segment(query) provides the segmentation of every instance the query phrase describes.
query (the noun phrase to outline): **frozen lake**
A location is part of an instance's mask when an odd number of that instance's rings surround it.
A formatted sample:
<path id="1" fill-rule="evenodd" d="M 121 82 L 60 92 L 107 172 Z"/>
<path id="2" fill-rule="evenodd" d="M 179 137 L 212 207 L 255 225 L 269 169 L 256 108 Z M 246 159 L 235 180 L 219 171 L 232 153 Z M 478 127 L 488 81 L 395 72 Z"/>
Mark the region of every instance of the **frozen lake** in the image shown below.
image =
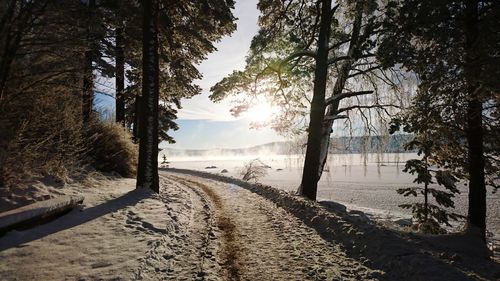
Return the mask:
<path id="1" fill-rule="evenodd" d="M 415 186 L 412 175 L 402 172 L 406 159 L 418 158 L 417 154 L 407 154 L 369 154 L 365 156 L 358 154 L 333 154 L 329 156 L 327 167 L 319 183 L 318 192 L 318 199 L 338 202 L 345 205 L 349 208 L 363 211 L 375 216 L 386 219 L 407 218 L 411 217 L 411 213 L 398 207 L 398 205 L 410 202 L 411 198 L 400 195 L 396 193 L 397 188 Z M 169 159 L 170 167 L 175 168 L 188 169 L 219 173 L 224 169 L 228 171 L 225 175 L 240 178 L 240 171 L 245 163 L 257 158 L 270 167 L 266 176 L 261 178 L 259 182 L 289 191 L 295 191 L 300 184 L 303 164 L 303 155 L 249 155 L 237 157 L 216 157 L 198 158 L 190 157 Z M 487 197 L 488 209 L 487 221 L 489 230 L 495 237 L 495 241 L 500 235 L 500 205 L 498 199 L 498 194 L 493 194 L 490 188 Z M 467 210 L 467 187 L 463 184 L 459 184 L 460 193 L 455 199 L 456 212 L 465 216 Z M 213 165 L 217 168 L 205 169 Z M 423 201 L 423 196 L 418 199 Z"/>

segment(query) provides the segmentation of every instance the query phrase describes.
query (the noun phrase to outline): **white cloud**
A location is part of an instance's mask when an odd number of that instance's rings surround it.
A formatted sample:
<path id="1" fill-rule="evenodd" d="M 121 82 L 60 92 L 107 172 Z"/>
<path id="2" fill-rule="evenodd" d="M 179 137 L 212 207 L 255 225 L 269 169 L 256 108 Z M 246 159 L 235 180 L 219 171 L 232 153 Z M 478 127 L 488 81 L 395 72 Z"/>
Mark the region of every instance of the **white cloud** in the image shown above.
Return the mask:
<path id="1" fill-rule="evenodd" d="M 231 115 L 229 111 L 231 107 L 230 103 L 226 101 L 219 103 L 213 103 L 208 99 L 208 95 L 206 92 L 205 94 L 194 97 L 188 100 L 183 100 L 182 104 L 183 108 L 179 111 L 178 115 L 178 119 L 189 120 L 200 120 L 223 121 L 233 121 L 237 119 Z"/>

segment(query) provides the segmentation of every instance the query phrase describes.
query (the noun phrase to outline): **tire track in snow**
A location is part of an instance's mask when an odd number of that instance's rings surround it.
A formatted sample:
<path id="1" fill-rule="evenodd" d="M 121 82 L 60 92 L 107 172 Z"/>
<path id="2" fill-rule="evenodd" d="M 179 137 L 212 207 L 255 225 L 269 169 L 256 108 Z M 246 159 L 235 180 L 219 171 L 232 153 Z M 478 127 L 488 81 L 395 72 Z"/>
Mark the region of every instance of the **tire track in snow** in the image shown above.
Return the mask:
<path id="1" fill-rule="evenodd" d="M 216 233 L 217 229 L 215 219 L 214 210 L 210 200 L 206 198 L 202 192 L 187 186 L 176 180 L 162 176 L 162 183 L 165 190 L 164 197 L 169 197 L 169 193 L 173 188 L 182 190 L 189 196 L 189 202 L 185 202 L 186 206 L 190 211 L 184 219 L 177 218 L 179 227 L 182 229 L 180 234 L 174 243 L 169 247 L 175 249 L 174 255 L 171 259 L 176 262 L 171 263 L 170 278 L 193 280 L 219 280 L 214 273 L 220 271 L 220 267 L 217 263 L 215 254 L 217 250 L 216 239 Z M 172 210 L 173 214 L 176 211 Z"/>
<path id="2" fill-rule="evenodd" d="M 159 240 L 151 242 L 149 251 L 141 261 L 140 267 L 135 272 L 134 280 L 179 280 L 218 281 L 222 279 L 217 275 L 222 269 L 218 262 L 216 254 L 218 250 L 217 235 L 218 230 L 216 222 L 213 203 L 201 190 L 189 187 L 176 180 L 164 176 L 160 176 L 161 189 L 160 194 L 161 201 L 165 204 L 167 213 L 157 215 L 166 217 L 166 229 L 164 234 Z M 130 227 L 136 227 L 135 223 Z"/>
<path id="3" fill-rule="evenodd" d="M 221 257 L 223 261 L 223 266 L 227 269 L 226 278 L 229 280 L 240 280 L 240 276 L 242 270 L 239 265 L 239 254 L 241 251 L 239 244 L 235 235 L 236 227 L 231 218 L 226 213 L 225 208 L 219 196 L 208 186 L 197 181 L 187 180 L 189 179 L 169 175 L 169 177 L 191 189 L 201 197 L 205 194 L 214 205 L 217 211 L 216 218 L 217 225 L 221 232 L 222 238 L 222 246 Z M 198 188 L 204 193 L 202 195 L 197 188 Z M 193 186 L 198 187 L 193 189 Z"/>
<path id="4" fill-rule="evenodd" d="M 378 273 L 364 266 L 358 261 L 348 257 L 340 246 L 326 241 L 313 229 L 307 226 L 301 221 L 269 200 L 236 185 L 188 175 L 167 173 L 162 173 L 172 180 L 193 190 L 197 190 L 209 199 L 214 207 L 218 226 L 221 230 L 219 237 L 220 247 L 219 256 L 222 260 L 221 264 L 225 272 L 219 275 L 223 280 L 377 280 Z"/>

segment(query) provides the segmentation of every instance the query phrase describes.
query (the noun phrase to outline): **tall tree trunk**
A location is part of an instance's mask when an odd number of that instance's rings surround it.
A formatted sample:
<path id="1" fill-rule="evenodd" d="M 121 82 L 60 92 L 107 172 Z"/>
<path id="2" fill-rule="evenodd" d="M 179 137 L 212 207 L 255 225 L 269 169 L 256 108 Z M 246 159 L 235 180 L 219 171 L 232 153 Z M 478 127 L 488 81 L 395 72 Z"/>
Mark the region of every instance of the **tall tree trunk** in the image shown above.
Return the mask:
<path id="1" fill-rule="evenodd" d="M 311 200 L 316 200 L 317 193 L 318 171 L 320 163 L 322 125 L 324 119 L 325 109 L 325 95 L 328 71 L 328 49 L 331 27 L 331 19 L 332 15 L 331 6 L 331 0 L 321 0 L 321 12 L 320 29 L 318 37 L 318 47 L 315 59 L 315 73 L 313 93 L 313 98 L 311 104 L 310 121 L 308 131 L 308 139 L 304 166 L 300 191 L 302 195 Z"/>
<path id="2" fill-rule="evenodd" d="M 134 104 L 134 115 L 132 132 L 133 138 L 135 143 L 137 143 L 139 139 L 139 126 L 140 114 L 141 100 L 141 96 L 140 96 L 137 94 L 136 93 Z"/>
<path id="3" fill-rule="evenodd" d="M 116 115 L 115 119 L 117 123 L 119 123 L 125 127 L 125 113 L 124 90 L 124 73 L 125 61 L 124 57 L 123 34 L 123 28 L 119 27 L 115 30 L 116 48 L 116 62 L 115 66 L 116 80 L 116 97 L 115 101 Z"/>
<path id="4" fill-rule="evenodd" d="M 137 172 L 137 188 L 149 188 L 158 193 L 159 193 L 158 162 L 158 113 L 159 91 L 159 66 L 158 43 L 158 28 L 157 24 L 158 0 L 142 0 L 143 8 L 143 61 L 142 96 L 140 120 L 139 143 L 139 160 Z"/>
<path id="5" fill-rule="evenodd" d="M 7 6 L 6 10 L 3 11 L 3 14 L 0 20 L 0 34 L 4 34 L 4 28 L 5 26 L 9 26 L 15 11 L 15 9 L 17 6 L 17 4 L 18 0 L 11 0 L 3 4 Z"/>
<path id="6" fill-rule="evenodd" d="M 357 13 L 355 17 L 351 34 L 351 38 L 347 55 L 352 59 L 345 60 L 342 64 L 333 89 L 332 98 L 341 95 L 344 89 L 350 73 L 352 66 L 356 59 L 356 56 L 359 51 L 359 37 L 360 35 L 362 18 L 363 14 L 362 9 L 357 9 Z M 330 137 L 335 119 L 328 119 L 323 121 L 322 136 L 320 158 L 320 164 L 317 173 L 317 181 L 319 181 L 322 175 L 327 160 L 330 143 Z M 327 106 L 327 112 L 324 116 L 337 116 L 339 105 L 341 100 L 340 99 Z"/>
<path id="7" fill-rule="evenodd" d="M 93 97 L 93 82 L 94 78 L 93 75 L 92 60 L 93 62 L 92 55 L 92 51 L 86 51 L 84 57 L 84 73 L 83 82 L 82 105 L 82 112 L 83 120 L 86 124 L 89 121 L 92 113 Z"/>
<path id="8" fill-rule="evenodd" d="M 89 0 L 88 7 L 88 13 L 87 36 L 87 49 L 84 55 L 83 80 L 82 99 L 82 114 L 83 120 L 86 124 L 89 121 L 92 113 L 93 97 L 94 96 L 93 89 L 94 80 L 93 69 L 93 57 L 95 52 L 94 47 L 95 47 L 94 40 L 95 40 L 94 31 L 92 27 L 94 24 L 94 17 L 96 2 L 95 0 Z"/>
<path id="9" fill-rule="evenodd" d="M 426 224 L 428 221 L 429 208 L 428 207 L 428 192 L 429 192 L 428 188 L 429 182 L 427 181 L 425 181 L 424 186 L 424 216 Z M 429 169 L 428 158 L 428 151 L 427 149 L 424 155 L 424 158 L 426 173 L 430 173 Z"/>
<path id="10" fill-rule="evenodd" d="M 466 56 L 465 73 L 467 81 L 468 98 L 467 113 L 466 111 L 467 123 L 466 134 L 468 145 L 469 198 L 468 215 L 468 225 L 470 230 L 473 227 L 479 229 L 481 237 L 485 242 L 486 218 L 486 200 L 485 167 L 485 160 L 483 146 L 482 103 L 480 96 L 480 87 L 479 78 L 481 74 L 481 70 L 480 61 L 477 54 L 478 44 L 478 34 L 479 30 L 478 25 L 478 12 L 479 0 L 466 0 L 465 20 L 466 36 Z"/>

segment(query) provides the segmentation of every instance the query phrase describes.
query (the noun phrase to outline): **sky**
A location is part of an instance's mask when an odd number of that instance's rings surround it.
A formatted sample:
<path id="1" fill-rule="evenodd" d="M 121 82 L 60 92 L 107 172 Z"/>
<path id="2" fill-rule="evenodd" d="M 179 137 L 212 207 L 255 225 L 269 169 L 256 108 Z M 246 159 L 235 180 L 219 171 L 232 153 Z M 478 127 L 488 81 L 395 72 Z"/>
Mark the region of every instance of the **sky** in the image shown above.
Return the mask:
<path id="1" fill-rule="evenodd" d="M 255 121 L 265 121 L 258 118 L 266 117 L 261 108 L 237 118 L 230 114 L 231 105 L 229 101 L 214 103 L 208 98 L 210 88 L 235 70 L 243 70 L 245 66 L 245 58 L 248 52 L 252 38 L 258 31 L 258 20 L 259 12 L 257 8 L 257 0 L 237 0 L 233 12 L 237 20 L 237 30 L 214 45 L 218 50 L 210 54 L 198 67 L 204 78 L 194 82 L 202 88 L 202 94 L 181 101 L 182 107 L 178 112 L 178 117 L 176 121 L 180 130 L 168 132 L 176 140 L 175 144 L 160 143 L 160 148 L 190 149 L 237 148 L 249 147 L 276 141 L 285 140 L 270 128 L 250 129 L 250 122 Z M 98 78 L 94 87 L 96 92 L 94 104 L 105 118 L 112 118 L 110 112 L 114 110 L 114 96 L 115 88 L 114 79 Z"/>
<path id="2" fill-rule="evenodd" d="M 268 128 L 250 129 L 251 118 L 245 117 L 237 119 L 230 114 L 231 104 L 227 101 L 215 104 L 208 99 L 210 87 L 235 70 L 242 70 L 245 65 L 245 58 L 249 49 L 251 40 L 258 30 L 257 22 L 259 14 L 256 6 L 258 0 L 237 0 L 233 13 L 238 18 L 236 31 L 230 36 L 224 38 L 219 42 L 215 44 L 217 51 L 209 55 L 207 60 L 200 64 L 198 68 L 203 75 L 203 79 L 195 82 L 202 88 L 203 93 L 190 99 L 182 99 L 182 105 L 183 109 L 179 110 L 177 122 L 180 128 L 177 132 L 170 132 L 177 143 L 172 145 L 163 143 L 160 147 L 183 149 L 235 148 L 252 146 L 282 140 L 274 131 Z"/>

